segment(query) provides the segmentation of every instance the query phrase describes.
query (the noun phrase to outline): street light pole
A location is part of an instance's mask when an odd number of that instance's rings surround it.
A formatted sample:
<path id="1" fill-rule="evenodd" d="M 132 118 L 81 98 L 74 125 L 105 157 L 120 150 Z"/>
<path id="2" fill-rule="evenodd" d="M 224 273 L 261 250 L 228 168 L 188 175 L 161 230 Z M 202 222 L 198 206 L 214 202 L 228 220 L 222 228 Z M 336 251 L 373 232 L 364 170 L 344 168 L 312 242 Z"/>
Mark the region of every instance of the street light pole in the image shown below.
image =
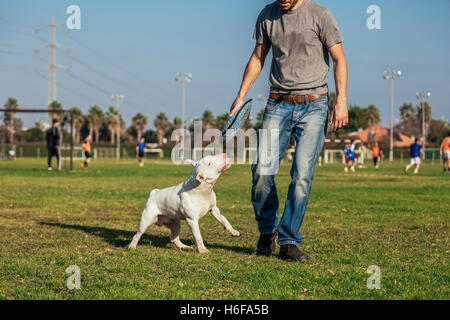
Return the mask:
<path id="1" fill-rule="evenodd" d="M 421 101 L 422 113 L 422 140 L 423 146 L 422 146 L 425 153 L 426 136 L 425 123 L 425 100 L 429 98 L 431 95 L 431 93 L 429 92 L 418 92 L 417 94 L 416 92 L 416 97 Z"/>
<path id="2" fill-rule="evenodd" d="M 401 71 L 386 71 L 382 73 L 385 80 L 390 80 L 390 144 L 389 161 L 393 161 L 393 148 L 394 140 L 393 142 L 394 120 L 394 80 L 398 79 L 401 77 L 402 73 Z"/>
<path id="3" fill-rule="evenodd" d="M 117 120 L 117 127 L 118 125 L 117 134 L 117 142 L 116 157 L 119 161 L 120 159 L 120 131 L 121 127 L 120 114 L 120 103 L 123 102 L 124 98 L 124 95 L 120 94 L 113 94 L 111 97 L 112 101 L 116 102 Z"/>
<path id="4" fill-rule="evenodd" d="M 185 117 L 185 86 L 186 82 L 189 83 L 192 81 L 192 74 L 190 73 L 184 74 L 186 73 L 177 73 L 175 77 L 175 81 L 180 81 L 182 84 L 181 106 L 181 128 L 184 129 Z M 184 138 L 184 130 L 182 134 Z"/>

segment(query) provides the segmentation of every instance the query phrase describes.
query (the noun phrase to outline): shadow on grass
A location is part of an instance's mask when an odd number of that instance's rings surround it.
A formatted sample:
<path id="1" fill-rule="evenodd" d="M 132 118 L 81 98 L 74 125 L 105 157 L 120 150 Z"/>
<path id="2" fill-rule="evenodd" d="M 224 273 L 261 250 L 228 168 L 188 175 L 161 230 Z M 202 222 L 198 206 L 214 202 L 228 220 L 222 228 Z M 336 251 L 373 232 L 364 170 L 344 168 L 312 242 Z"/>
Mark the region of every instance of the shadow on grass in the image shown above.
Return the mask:
<path id="1" fill-rule="evenodd" d="M 70 229 L 82 231 L 104 239 L 108 243 L 116 247 L 127 247 L 135 233 L 130 231 L 112 229 L 100 227 L 65 224 L 46 222 L 39 222 L 40 225 L 52 227 L 58 227 L 64 229 Z M 152 235 L 145 233 L 141 238 L 138 245 L 151 245 L 157 247 L 165 248 L 171 243 L 169 236 L 162 236 Z M 219 244 L 210 244 L 205 241 L 206 247 L 211 248 L 222 249 L 250 255 L 254 253 L 253 248 L 223 245 Z M 191 241 L 182 240 L 186 245 L 192 245 Z"/>

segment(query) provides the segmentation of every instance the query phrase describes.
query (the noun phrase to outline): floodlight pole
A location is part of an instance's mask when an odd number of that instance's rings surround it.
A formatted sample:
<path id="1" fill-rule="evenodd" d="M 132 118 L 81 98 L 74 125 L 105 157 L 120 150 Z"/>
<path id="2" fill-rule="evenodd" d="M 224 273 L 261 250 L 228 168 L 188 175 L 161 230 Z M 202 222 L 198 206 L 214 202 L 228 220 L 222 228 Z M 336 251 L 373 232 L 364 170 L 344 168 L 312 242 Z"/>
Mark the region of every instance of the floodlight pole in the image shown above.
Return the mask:
<path id="1" fill-rule="evenodd" d="M 386 80 L 390 80 L 390 144 L 389 161 L 393 161 L 393 148 L 394 140 L 393 142 L 394 120 L 394 80 L 398 79 L 401 77 L 402 73 L 401 71 L 385 71 L 383 74 L 383 78 Z"/>
<path id="2" fill-rule="evenodd" d="M 177 73 L 175 76 L 175 80 L 181 82 L 182 86 L 181 105 L 181 128 L 184 129 L 185 117 L 185 86 L 186 82 L 189 83 L 192 81 L 192 74 L 190 73 L 184 74 L 186 73 Z M 184 140 L 184 130 L 182 130 L 182 135 Z"/>
<path id="3" fill-rule="evenodd" d="M 422 112 L 422 136 L 423 150 L 425 154 L 426 135 L 425 124 L 425 100 L 431 96 L 431 93 L 429 92 L 419 92 L 416 94 L 417 100 L 418 98 L 421 102 Z"/>
<path id="4" fill-rule="evenodd" d="M 116 102 L 117 120 L 118 129 L 117 130 L 117 142 L 116 157 L 119 161 L 120 159 L 120 132 L 121 128 L 120 113 L 120 103 L 123 102 L 124 98 L 124 95 L 120 94 L 113 94 L 111 97 L 112 101 Z"/>

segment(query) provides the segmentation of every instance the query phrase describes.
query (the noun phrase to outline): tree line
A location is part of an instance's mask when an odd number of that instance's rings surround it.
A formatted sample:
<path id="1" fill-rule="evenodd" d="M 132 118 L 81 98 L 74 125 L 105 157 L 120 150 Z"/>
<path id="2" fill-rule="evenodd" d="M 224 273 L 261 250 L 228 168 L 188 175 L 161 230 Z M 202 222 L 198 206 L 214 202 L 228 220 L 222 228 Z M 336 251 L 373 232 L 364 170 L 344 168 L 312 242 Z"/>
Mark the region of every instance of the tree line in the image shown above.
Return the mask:
<path id="1" fill-rule="evenodd" d="M 70 109 L 73 115 L 73 133 L 75 143 L 79 144 L 83 138 L 90 134 L 94 143 L 116 144 L 120 132 L 121 142 L 135 143 L 141 136 L 145 137 L 147 142 L 157 142 L 160 146 L 164 144 L 165 139 L 169 140 L 173 131 L 181 127 L 181 118 L 175 117 L 171 122 L 164 112 L 158 113 L 153 120 L 154 130 L 148 128 L 149 122 L 148 117 L 139 112 L 131 118 L 131 125 L 127 127 L 125 122 L 115 107 L 111 106 L 104 110 L 99 105 L 92 105 L 85 114 L 78 106 Z M 13 112 L 4 112 L 3 120 L 0 124 L 0 143 L 28 142 L 44 141 L 45 136 L 45 123 L 37 120 L 34 127 L 24 130 L 22 120 Z M 336 136 L 368 128 L 373 125 L 380 123 L 381 119 L 379 107 L 372 104 L 365 108 L 355 105 L 349 105 L 349 124 L 332 135 Z M 422 106 L 413 107 L 411 103 L 404 103 L 400 108 L 401 122 L 395 125 L 396 130 L 408 136 L 420 137 L 422 133 Z M 427 140 L 432 143 L 438 143 L 446 136 L 450 135 L 450 127 L 447 121 L 432 119 L 431 107 L 427 101 L 424 105 Z M 200 118 L 193 119 L 202 121 L 202 127 L 204 131 L 213 128 L 222 129 L 228 119 L 228 113 L 215 116 L 211 110 L 205 110 Z M 58 110 L 64 110 L 63 106 L 58 101 L 54 101 L 48 106 L 50 118 L 56 118 L 62 123 L 67 125 L 70 120 L 67 114 L 51 112 Z M 264 108 L 257 113 L 256 120 L 250 117 L 245 124 L 244 129 L 253 128 L 257 130 L 262 127 Z M 8 98 L 3 108 L 13 109 L 19 109 L 19 104 L 16 98 Z M 334 107 L 336 95 L 333 91 L 330 95 L 330 110 Z M 193 131 L 193 123 L 188 124 L 189 130 Z"/>

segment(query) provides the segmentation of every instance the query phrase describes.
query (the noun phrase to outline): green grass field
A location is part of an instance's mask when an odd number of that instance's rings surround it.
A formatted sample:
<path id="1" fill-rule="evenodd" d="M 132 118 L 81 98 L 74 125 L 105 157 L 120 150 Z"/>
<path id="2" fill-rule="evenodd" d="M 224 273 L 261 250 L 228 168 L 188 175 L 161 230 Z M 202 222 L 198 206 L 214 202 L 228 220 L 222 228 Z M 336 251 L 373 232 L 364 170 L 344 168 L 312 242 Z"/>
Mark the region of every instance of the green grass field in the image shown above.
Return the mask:
<path id="1" fill-rule="evenodd" d="M 206 255 L 176 250 L 169 241 L 169 229 L 152 226 L 142 238 L 135 252 L 126 248 L 136 229 L 150 190 L 178 184 L 192 172 L 191 166 L 175 166 L 168 162 L 147 162 L 145 168 L 138 168 L 136 161 L 108 162 L 93 161 L 89 170 L 82 170 L 77 162 L 75 172 L 47 172 L 43 160 L 0 161 L 0 298 L 5 299 L 450 299 L 449 251 L 450 175 L 442 173 L 439 165 L 426 164 L 418 176 L 402 173 L 402 164 L 385 164 L 377 171 L 368 163 L 355 174 L 343 174 L 342 165 L 336 164 L 317 168 L 309 205 L 301 232 L 306 238 L 300 247 L 312 257 L 307 263 L 284 262 L 276 258 L 255 256 L 255 247 L 258 235 L 250 200 L 251 180 L 250 166 L 234 165 L 222 175 L 215 188 L 219 206 L 234 227 L 243 235 L 233 239 L 210 214 L 200 221 L 202 234 L 210 253 Z M 78 265 L 81 269 L 81 290 L 67 290 L 65 269 L 70 265 Z M 283 164 L 276 179 L 282 208 L 289 182 L 289 165 Z M 366 285 L 369 274 L 365 271 L 371 264 L 381 267 L 381 290 L 369 290 Z M 183 221 L 181 239 L 188 244 L 192 244 L 192 236 Z"/>

